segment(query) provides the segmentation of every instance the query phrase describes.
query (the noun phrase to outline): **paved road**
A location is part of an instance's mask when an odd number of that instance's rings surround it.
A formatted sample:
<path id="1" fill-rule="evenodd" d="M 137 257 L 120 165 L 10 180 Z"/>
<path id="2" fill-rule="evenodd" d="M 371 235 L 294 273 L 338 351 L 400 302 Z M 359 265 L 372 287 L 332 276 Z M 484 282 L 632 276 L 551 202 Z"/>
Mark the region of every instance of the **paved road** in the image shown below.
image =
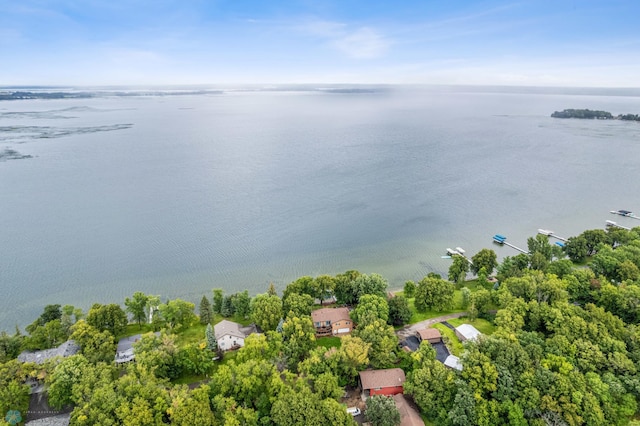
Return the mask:
<path id="1" fill-rule="evenodd" d="M 458 313 L 455 313 L 429 319 L 413 324 L 406 326 L 401 329 L 397 330 L 396 333 L 401 340 L 410 336 L 414 336 L 417 331 L 430 326 L 434 324 L 439 323 L 452 319 L 457 318 L 468 315 L 466 312 L 462 312 Z"/>

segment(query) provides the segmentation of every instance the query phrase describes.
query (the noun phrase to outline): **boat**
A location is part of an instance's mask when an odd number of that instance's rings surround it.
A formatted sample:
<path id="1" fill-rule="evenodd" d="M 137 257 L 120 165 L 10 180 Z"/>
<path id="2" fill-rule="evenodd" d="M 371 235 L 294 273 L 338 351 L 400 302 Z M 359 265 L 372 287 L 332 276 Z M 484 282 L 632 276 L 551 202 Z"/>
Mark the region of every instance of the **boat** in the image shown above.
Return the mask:
<path id="1" fill-rule="evenodd" d="M 540 229 L 538 229 L 538 233 L 544 235 L 549 236 L 553 235 L 554 232 L 550 230 Z"/>
<path id="2" fill-rule="evenodd" d="M 558 241 L 554 243 L 556 244 L 554 245 L 556 245 L 562 248 L 566 246 L 565 245 L 563 242 Z"/>
<path id="3" fill-rule="evenodd" d="M 455 247 L 455 250 L 459 253 L 463 255 L 464 255 L 465 251 L 463 248 L 459 247 Z"/>
<path id="4" fill-rule="evenodd" d="M 457 251 L 450 248 L 447 248 L 446 250 L 447 254 L 451 256 L 455 255 L 459 255 L 461 254 Z"/>
<path id="5" fill-rule="evenodd" d="M 630 211 L 626 210 L 613 210 L 609 212 L 612 214 L 616 214 L 625 217 L 635 217 L 634 213 Z"/>

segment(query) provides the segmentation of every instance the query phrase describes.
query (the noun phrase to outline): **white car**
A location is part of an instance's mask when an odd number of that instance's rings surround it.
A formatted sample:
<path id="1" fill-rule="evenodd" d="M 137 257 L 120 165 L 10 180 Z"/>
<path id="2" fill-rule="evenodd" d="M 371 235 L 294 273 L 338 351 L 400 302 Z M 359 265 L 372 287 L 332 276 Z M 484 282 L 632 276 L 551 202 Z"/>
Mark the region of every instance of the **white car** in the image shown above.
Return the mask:
<path id="1" fill-rule="evenodd" d="M 351 407 L 346 409 L 347 413 L 348 413 L 355 417 L 361 414 L 361 410 L 359 408 L 355 407 Z"/>

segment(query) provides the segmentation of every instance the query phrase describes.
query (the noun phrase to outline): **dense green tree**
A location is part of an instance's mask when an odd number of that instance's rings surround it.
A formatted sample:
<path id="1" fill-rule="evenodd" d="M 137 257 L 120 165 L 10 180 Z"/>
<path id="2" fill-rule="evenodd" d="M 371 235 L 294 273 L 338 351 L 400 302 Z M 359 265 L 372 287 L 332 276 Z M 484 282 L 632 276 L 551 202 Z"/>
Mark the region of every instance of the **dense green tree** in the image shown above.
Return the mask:
<path id="1" fill-rule="evenodd" d="M 470 318 L 475 318 L 479 315 L 486 314 L 491 304 L 491 292 L 485 289 L 481 289 L 470 295 L 470 304 L 468 312 Z"/>
<path id="2" fill-rule="evenodd" d="M 67 332 L 63 326 L 60 319 L 56 319 L 48 322 L 43 325 L 39 325 L 32 329 L 31 334 L 24 341 L 24 348 L 28 350 L 40 350 L 52 348 L 58 346 L 66 341 L 68 336 Z"/>
<path id="3" fill-rule="evenodd" d="M 209 322 L 205 330 L 205 339 L 207 344 L 207 348 L 211 351 L 213 352 L 217 352 L 218 350 L 218 345 L 213 328 Z"/>
<path id="4" fill-rule="evenodd" d="M 439 311 L 443 311 L 452 307 L 455 288 L 451 283 L 440 278 L 430 277 L 424 277 L 418 284 L 414 301 L 416 308 L 420 311 L 424 311 L 432 309 Z"/>
<path id="5" fill-rule="evenodd" d="M 409 304 L 407 300 L 404 296 L 399 295 L 392 298 L 388 300 L 389 314 L 389 320 L 390 324 L 396 326 L 403 325 L 409 322 L 411 318 L 412 313 L 409 307 Z"/>
<path id="6" fill-rule="evenodd" d="M 169 416 L 171 421 L 171 425 L 178 426 L 215 426 L 217 423 L 213 412 L 211 409 L 209 398 L 209 388 L 205 384 L 191 391 L 184 385 L 172 389 L 170 395 L 172 400 L 170 409 L 168 411 Z"/>
<path id="7" fill-rule="evenodd" d="M 450 265 L 448 273 L 448 280 L 456 284 L 459 284 L 465 281 L 467 272 L 468 272 L 470 266 L 468 261 L 465 257 L 456 255 L 457 256 L 453 256 L 452 264 Z"/>
<path id="8" fill-rule="evenodd" d="M 477 254 L 472 257 L 472 264 L 470 265 L 471 271 L 476 275 L 483 266 L 490 276 L 498 265 L 496 253 L 492 249 L 484 249 L 480 250 Z"/>
<path id="9" fill-rule="evenodd" d="M 155 375 L 160 378 L 177 378 L 182 372 L 178 363 L 178 347 L 175 342 L 176 336 L 161 331 L 160 335 L 156 335 L 152 333 L 143 334 L 139 340 L 132 345 L 136 356 L 136 363 Z"/>
<path id="10" fill-rule="evenodd" d="M 116 345 L 114 337 L 109 331 L 105 330 L 101 332 L 95 328 L 88 324 L 83 319 L 74 324 L 71 329 L 72 333 L 70 337 L 80 346 L 83 356 L 91 363 L 104 362 L 108 363 L 113 361 L 114 355 L 116 351 Z"/>
<path id="11" fill-rule="evenodd" d="M 538 234 L 534 237 L 528 238 L 527 243 L 528 250 L 530 255 L 533 256 L 538 253 L 541 260 L 548 262 L 552 260 L 553 254 L 553 246 L 549 242 L 549 236 Z"/>
<path id="12" fill-rule="evenodd" d="M 282 299 L 286 299 L 290 294 L 306 294 L 312 297 L 312 298 L 316 298 L 316 293 L 317 293 L 313 278 L 309 276 L 303 276 L 288 284 L 283 293 Z"/>
<path id="13" fill-rule="evenodd" d="M 312 285 L 314 289 L 315 293 L 315 297 L 321 301 L 326 299 L 333 294 L 333 291 L 335 287 L 335 278 L 328 275 L 320 275 L 314 279 Z"/>
<path id="14" fill-rule="evenodd" d="M 232 299 L 233 309 L 234 313 L 238 316 L 242 318 L 248 318 L 251 313 L 251 299 L 247 290 L 245 290 L 242 292 L 236 293 Z"/>
<path id="15" fill-rule="evenodd" d="M 0 364 L 1 364 L 17 357 L 20 352 L 21 344 L 22 337 L 17 333 L 12 336 L 8 334 L 3 330 L 0 334 Z"/>
<path id="16" fill-rule="evenodd" d="M 108 330 L 112 335 L 116 336 L 120 335 L 125 329 L 128 323 L 128 319 L 126 314 L 118 304 L 114 304 L 102 305 L 97 303 L 92 306 L 87 315 L 86 320 L 87 324 L 88 324 L 100 331 Z"/>
<path id="17" fill-rule="evenodd" d="M 411 280 L 405 282 L 404 289 L 404 296 L 409 299 L 414 297 L 415 296 L 416 286 L 415 282 Z"/>
<path id="18" fill-rule="evenodd" d="M 205 349 L 207 344 L 205 341 L 201 343 L 190 343 L 179 349 L 176 356 L 176 363 L 178 366 L 180 373 L 186 375 L 206 375 L 213 367 L 214 363 L 212 354 L 209 351 Z"/>
<path id="19" fill-rule="evenodd" d="M 367 408 L 365 414 L 368 421 L 371 422 L 372 426 L 398 426 L 401 422 L 400 414 L 392 397 L 383 395 L 375 395 L 366 399 Z"/>
<path id="20" fill-rule="evenodd" d="M 168 301 L 167 303 L 159 305 L 159 311 L 165 321 L 170 328 L 176 328 L 176 329 L 189 327 L 196 320 L 196 316 L 194 312 L 195 306 L 193 303 L 178 299 Z"/>
<path id="21" fill-rule="evenodd" d="M 149 300 L 148 296 L 142 292 L 137 291 L 133 294 L 131 299 L 126 297 L 125 301 L 126 311 L 132 315 L 134 321 L 136 321 L 139 325 L 146 320 L 146 314 L 145 309 Z"/>
<path id="22" fill-rule="evenodd" d="M 269 285 L 267 292 L 268 295 L 276 295 L 277 297 L 277 292 L 274 284 L 272 281 Z"/>
<path id="23" fill-rule="evenodd" d="M 359 338 L 364 342 L 370 344 L 369 357 L 371 365 L 375 368 L 387 368 L 391 367 L 397 358 L 395 351 L 398 344 L 398 338 L 395 333 L 393 327 L 388 325 L 383 320 L 376 320 L 363 327 L 359 327 L 354 330 L 353 335 Z"/>
<path id="24" fill-rule="evenodd" d="M 52 373 L 47 377 L 48 391 L 48 400 L 50 405 L 56 409 L 60 409 L 73 402 L 72 395 L 72 389 L 75 383 L 79 383 L 84 374 L 86 374 L 87 367 L 89 363 L 85 357 L 81 355 L 74 355 L 63 359 L 60 363 L 56 365 Z"/>
<path id="25" fill-rule="evenodd" d="M 571 260 L 567 259 L 559 259 L 549 263 L 546 268 L 546 272 L 550 274 L 554 274 L 561 279 L 570 274 L 573 270 L 573 266 Z"/>
<path id="26" fill-rule="evenodd" d="M 287 364 L 291 370 L 296 371 L 297 365 L 314 346 L 315 342 L 315 328 L 310 317 L 291 317 L 286 320 L 283 325 L 283 352 L 287 360 Z"/>
<path id="27" fill-rule="evenodd" d="M 386 299 L 388 283 L 381 275 L 374 273 L 370 274 L 362 274 L 355 278 L 353 285 L 356 293 L 358 301 L 364 294 L 376 295 Z"/>
<path id="28" fill-rule="evenodd" d="M 213 297 L 212 312 L 215 314 L 221 314 L 222 312 L 222 307 L 224 296 L 223 290 L 218 288 L 214 289 L 213 290 Z"/>
<path id="29" fill-rule="evenodd" d="M 284 314 L 288 317 L 293 316 L 298 317 L 307 316 L 311 314 L 313 306 L 314 301 L 312 297 L 308 294 L 304 294 L 290 293 L 287 298 L 283 300 L 283 310 Z"/>
<path id="30" fill-rule="evenodd" d="M 211 323 L 213 316 L 211 309 L 211 304 L 206 296 L 203 296 L 200 302 L 199 307 L 199 319 L 201 324 L 206 325 Z"/>
<path id="31" fill-rule="evenodd" d="M 597 251 L 597 249 L 600 244 L 607 243 L 608 239 L 607 234 L 604 230 L 600 229 L 595 229 L 591 230 L 586 230 L 580 235 L 585 238 L 587 249 L 587 255 L 594 255 Z"/>
<path id="32" fill-rule="evenodd" d="M 350 316 L 353 321 L 360 326 L 363 327 L 378 319 L 384 322 L 387 322 L 389 318 L 389 307 L 385 298 L 372 294 L 365 294 L 360 297 L 358 305 L 355 309 L 350 312 Z"/>
<path id="33" fill-rule="evenodd" d="M 587 241 L 583 236 L 579 236 L 575 237 L 569 237 L 565 244 L 564 249 L 565 252 L 571 261 L 575 263 L 580 263 L 585 261 L 589 253 Z"/>
<path id="34" fill-rule="evenodd" d="M 283 316 L 282 307 L 282 301 L 278 296 L 265 294 L 261 294 L 253 298 L 251 305 L 251 317 L 253 322 L 264 331 L 275 330 L 280 320 Z"/>
<path id="35" fill-rule="evenodd" d="M 221 312 L 220 312 L 223 317 L 227 318 L 231 317 L 235 313 L 233 301 L 235 295 L 228 295 L 224 297 L 221 307 Z"/>
<path id="36" fill-rule="evenodd" d="M 336 275 L 335 282 L 334 294 L 339 304 L 344 304 L 351 305 L 357 302 L 358 293 L 355 282 L 356 278 L 360 276 L 360 272 L 353 270 L 351 270 L 344 273 Z"/>

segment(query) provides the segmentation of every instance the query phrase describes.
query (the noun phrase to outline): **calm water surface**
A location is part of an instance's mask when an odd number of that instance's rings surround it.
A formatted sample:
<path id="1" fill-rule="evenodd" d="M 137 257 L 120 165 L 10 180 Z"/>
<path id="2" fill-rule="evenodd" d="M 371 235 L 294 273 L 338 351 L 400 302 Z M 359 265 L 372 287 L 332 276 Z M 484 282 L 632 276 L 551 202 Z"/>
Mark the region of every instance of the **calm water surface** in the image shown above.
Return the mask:
<path id="1" fill-rule="evenodd" d="M 640 98 L 632 97 L 405 90 L 352 94 L 308 92 L 234 92 L 217 95 L 123 97 L 65 100 L 27 100 L 0 103 L 0 153 L 9 148 L 34 158 L 0 161 L 0 330 L 31 322 L 47 303 L 73 304 L 87 309 L 92 302 L 119 302 L 136 291 L 197 301 L 217 286 L 231 292 L 247 288 L 254 294 L 265 291 L 271 281 L 280 289 L 301 275 L 334 274 L 350 269 L 383 274 L 396 289 L 408 279 L 418 280 L 431 271 L 445 274 L 450 262 L 439 258 L 447 247 L 463 246 L 471 255 L 484 247 L 494 248 L 500 256 L 516 254 L 511 249 L 491 246 L 491 236 L 497 232 L 507 235 L 513 244 L 526 247 L 526 239 L 542 226 L 568 237 L 588 228 L 601 228 L 607 218 L 633 227 L 634 219 L 609 217 L 609 209 L 639 210 L 640 124 L 616 121 L 559 120 L 548 117 L 555 110 L 567 108 L 603 109 L 615 113 L 640 113 Z"/>

